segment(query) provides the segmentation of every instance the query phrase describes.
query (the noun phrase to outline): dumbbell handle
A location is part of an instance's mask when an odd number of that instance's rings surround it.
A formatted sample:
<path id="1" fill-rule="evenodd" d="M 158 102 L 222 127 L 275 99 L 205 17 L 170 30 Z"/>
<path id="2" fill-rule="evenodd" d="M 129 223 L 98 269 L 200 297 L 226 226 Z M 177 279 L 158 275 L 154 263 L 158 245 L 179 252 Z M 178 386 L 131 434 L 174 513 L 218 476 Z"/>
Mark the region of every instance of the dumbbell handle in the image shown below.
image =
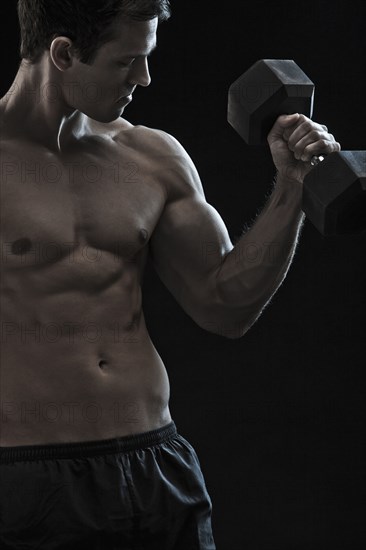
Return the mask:
<path id="1" fill-rule="evenodd" d="M 315 155 L 311 158 L 311 162 L 310 160 L 312 166 L 316 166 L 321 162 L 323 161 L 325 157 L 323 156 L 319 156 Z"/>

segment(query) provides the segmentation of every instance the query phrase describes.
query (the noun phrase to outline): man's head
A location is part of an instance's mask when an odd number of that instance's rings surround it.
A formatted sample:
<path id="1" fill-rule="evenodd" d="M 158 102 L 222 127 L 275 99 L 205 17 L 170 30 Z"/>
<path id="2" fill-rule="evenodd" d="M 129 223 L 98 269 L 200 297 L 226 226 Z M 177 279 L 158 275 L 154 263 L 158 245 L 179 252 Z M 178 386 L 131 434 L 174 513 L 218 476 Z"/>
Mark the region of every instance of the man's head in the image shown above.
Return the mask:
<path id="1" fill-rule="evenodd" d="M 18 7 L 22 38 L 21 55 L 26 66 L 35 68 L 43 81 L 43 88 L 47 90 L 52 84 L 53 95 L 68 110 L 81 112 L 93 119 L 102 122 L 109 122 L 118 118 L 122 113 L 124 108 L 131 100 L 131 95 L 137 86 L 149 86 L 150 78 L 147 58 L 156 45 L 157 24 L 170 16 L 169 0 L 18 0 Z M 44 87 L 44 80 L 48 85 Z"/>
<path id="2" fill-rule="evenodd" d="M 99 48 L 113 37 L 115 32 L 113 24 L 118 16 L 125 16 L 137 21 L 146 21 L 156 18 L 160 22 L 170 18 L 170 11 L 169 0 L 28 0 L 18 0 L 18 12 L 21 35 L 21 57 L 32 63 L 36 63 L 42 55 L 44 50 L 48 50 L 55 36 L 65 36 L 71 39 L 81 62 L 86 63 L 92 63 Z"/>

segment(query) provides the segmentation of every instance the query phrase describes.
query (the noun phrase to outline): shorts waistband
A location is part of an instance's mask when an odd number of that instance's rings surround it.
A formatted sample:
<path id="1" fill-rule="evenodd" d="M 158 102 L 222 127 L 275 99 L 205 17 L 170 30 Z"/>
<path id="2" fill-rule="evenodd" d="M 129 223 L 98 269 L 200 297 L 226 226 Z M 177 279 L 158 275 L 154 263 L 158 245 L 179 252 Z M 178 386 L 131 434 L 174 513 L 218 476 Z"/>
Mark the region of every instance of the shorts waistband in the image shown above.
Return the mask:
<path id="1" fill-rule="evenodd" d="M 81 458 L 116 453 L 121 453 L 145 448 L 163 443 L 177 435 L 176 423 L 172 422 L 167 425 L 151 431 L 116 438 L 97 441 L 93 441 L 39 445 L 8 447 L 0 447 L 0 463 L 8 463 L 20 461 L 56 459 Z"/>

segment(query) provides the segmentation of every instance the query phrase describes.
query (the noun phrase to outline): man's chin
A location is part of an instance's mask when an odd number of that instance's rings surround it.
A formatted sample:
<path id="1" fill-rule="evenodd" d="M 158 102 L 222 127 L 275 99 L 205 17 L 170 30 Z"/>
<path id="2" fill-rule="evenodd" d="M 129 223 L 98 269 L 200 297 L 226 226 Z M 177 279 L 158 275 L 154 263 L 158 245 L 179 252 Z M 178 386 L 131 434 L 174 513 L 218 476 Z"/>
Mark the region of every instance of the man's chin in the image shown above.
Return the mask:
<path id="1" fill-rule="evenodd" d="M 113 122 L 117 120 L 123 115 L 125 108 L 125 107 L 118 106 L 117 108 L 108 112 L 102 113 L 85 113 L 88 117 L 97 122 L 102 123 L 109 123 Z"/>

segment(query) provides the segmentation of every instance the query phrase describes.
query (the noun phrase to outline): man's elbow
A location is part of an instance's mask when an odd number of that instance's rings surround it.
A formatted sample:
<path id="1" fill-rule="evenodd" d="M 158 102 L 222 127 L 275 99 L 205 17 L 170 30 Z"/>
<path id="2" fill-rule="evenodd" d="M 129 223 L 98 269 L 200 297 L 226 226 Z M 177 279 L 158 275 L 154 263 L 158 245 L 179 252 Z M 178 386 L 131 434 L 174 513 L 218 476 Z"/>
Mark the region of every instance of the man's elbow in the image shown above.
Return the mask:
<path id="1" fill-rule="evenodd" d="M 208 285 L 204 288 L 201 287 L 200 292 L 196 292 L 189 301 L 190 305 L 186 310 L 197 325 L 206 331 L 225 338 L 234 340 L 242 338 L 257 320 L 260 316 L 264 308 L 263 300 L 254 296 L 254 292 L 251 292 L 247 289 L 241 288 L 241 303 L 238 303 L 237 296 L 223 292 L 217 285 Z"/>
<path id="2" fill-rule="evenodd" d="M 195 319 L 201 327 L 210 332 L 229 339 L 240 339 L 245 335 L 261 315 L 263 310 L 267 304 L 261 297 L 255 298 L 253 293 L 246 290 L 242 292 L 242 303 L 239 304 L 237 300 L 233 299 L 222 292 L 218 292 L 218 288 L 216 286 L 215 293 L 211 293 L 210 299 L 206 301 L 206 305 L 201 311 L 200 320 Z M 243 299 L 246 294 L 246 300 Z"/>
<path id="3" fill-rule="evenodd" d="M 222 337 L 233 340 L 241 339 L 246 334 L 259 318 L 260 314 L 258 314 L 253 317 L 249 319 L 237 321 L 233 320 L 233 319 L 226 321 L 222 318 L 216 321 L 211 320 L 197 323 L 203 329 L 209 332 Z"/>
<path id="4" fill-rule="evenodd" d="M 195 317 L 195 321 L 202 329 L 219 336 L 229 339 L 234 340 L 242 338 L 249 330 L 261 315 L 262 308 L 251 309 L 250 311 L 240 308 L 220 307 L 220 308 L 212 306 L 206 309 L 205 313 Z"/>

